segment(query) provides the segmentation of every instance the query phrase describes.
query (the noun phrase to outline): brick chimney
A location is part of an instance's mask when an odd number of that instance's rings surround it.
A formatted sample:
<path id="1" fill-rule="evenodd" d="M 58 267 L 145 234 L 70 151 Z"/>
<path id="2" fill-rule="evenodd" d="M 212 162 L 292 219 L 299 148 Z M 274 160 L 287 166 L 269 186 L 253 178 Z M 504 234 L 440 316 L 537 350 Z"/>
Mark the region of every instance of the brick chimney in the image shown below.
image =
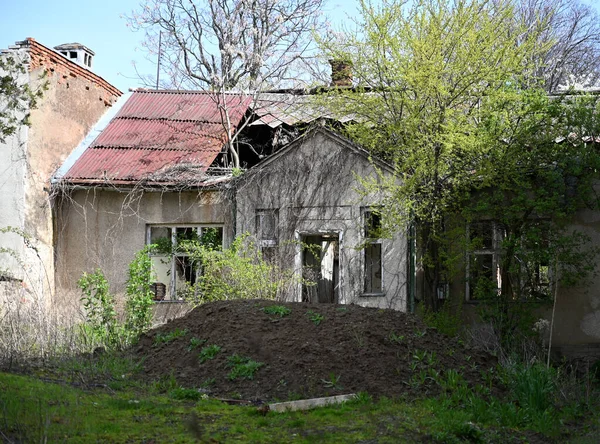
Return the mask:
<path id="1" fill-rule="evenodd" d="M 65 44 L 62 44 L 54 47 L 54 50 L 58 52 L 72 61 L 87 69 L 91 69 L 92 65 L 92 59 L 95 54 L 94 52 L 85 46 L 79 43 L 69 43 Z"/>
<path id="2" fill-rule="evenodd" d="M 351 61 L 335 59 L 331 59 L 329 62 L 331 66 L 332 71 L 331 78 L 331 86 L 336 87 L 350 87 L 353 85 L 352 78 L 352 65 Z"/>

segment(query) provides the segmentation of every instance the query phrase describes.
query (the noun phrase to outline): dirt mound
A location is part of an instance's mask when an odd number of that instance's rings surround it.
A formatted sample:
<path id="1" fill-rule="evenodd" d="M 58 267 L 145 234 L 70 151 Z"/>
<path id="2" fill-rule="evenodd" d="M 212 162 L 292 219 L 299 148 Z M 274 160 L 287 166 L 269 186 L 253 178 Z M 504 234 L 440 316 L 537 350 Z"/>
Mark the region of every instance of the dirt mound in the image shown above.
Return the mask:
<path id="1" fill-rule="evenodd" d="M 135 351 L 136 355 L 144 358 L 143 380 L 152 381 L 172 374 L 180 385 L 187 388 L 205 388 L 213 396 L 266 400 L 284 400 L 358 392 L 367 392 L 374 396 L 418 396 L 434 394 L 440 390 L 438 381 L 446 378 L 450 369 L 458 371 L 470 386 L 482 383 L 482 372 L 496 365 L 495 359 L 479 351 L 466 349 L 457 339 L 447 337 L 426 326 L 414 315 L 388 310 L 346 305 L 287 303 L 260 300 L 215 302 L 200 306 L 184 317 L 172 321 L 144 335 Z"/>

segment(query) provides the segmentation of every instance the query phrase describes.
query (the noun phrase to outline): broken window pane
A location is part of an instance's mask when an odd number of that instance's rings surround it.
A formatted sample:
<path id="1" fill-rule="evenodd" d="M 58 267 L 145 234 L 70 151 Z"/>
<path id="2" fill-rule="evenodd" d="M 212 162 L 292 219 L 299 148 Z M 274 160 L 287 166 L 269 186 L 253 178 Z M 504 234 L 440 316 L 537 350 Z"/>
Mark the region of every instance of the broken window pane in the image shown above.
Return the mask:
<path id="1" fill-rule="evenodd" d="M 490 296 L 497 292 L 498 284 L 496 277 L 496 271 L 494 265 L 494 254 L 474 254 L 470 256 L 469 280 L 469 300 L 475 300 Z"/>
<path id="2" fill-rule="evenodd" d="M 149 243 L 158 245 L 151 253 L 152 268 L 156 278 L 154 289 L 161 289 L 163 283 L 166 291 L 165 300 L 181 300 L 193 293 L 195 284 L 202 271 L 201 265 L 193 256 L 193 248 L 199 245 L 212 249 L 222 249 L 223 235 L 223 227 L 183 226 L 148 226 L 148 233 L 147 238 Z"/>
<path id="3" fill-rule="evenodd" d="M 256 233 L 261 247 L 271 247 L 277 245 L 278 209 L 260 209 L 256 211 Z"/>
<path id="4" fill-rule="evenodd" d="M 382 229 L 381 216 L 378 212 L 372 211 L 365 211 L 364 215 L 365 223 L 365 237 L 369 239 L 378 239 L 382 237 L 381 230 Z"/>
<path id="5" fill-rule="evenodd" d="M 365 248 L 365 287 L 364 289 L 365 293 L 383 293 L 382 276 L 382 247 L 381 243 L 370 243 Z"/>

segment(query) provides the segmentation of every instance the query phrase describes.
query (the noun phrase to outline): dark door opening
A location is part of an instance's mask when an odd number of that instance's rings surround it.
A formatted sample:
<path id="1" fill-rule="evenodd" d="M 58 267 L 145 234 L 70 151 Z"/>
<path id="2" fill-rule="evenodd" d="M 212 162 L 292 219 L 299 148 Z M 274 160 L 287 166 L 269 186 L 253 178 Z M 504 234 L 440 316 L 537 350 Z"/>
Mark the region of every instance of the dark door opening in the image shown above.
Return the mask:
<path id="1" fill-rule="evenodd" d="M 339 237 L 336 232 L 335 234 L 330 234 L 308 235 L 302 236 L 303 247 L 302 256 L 302 276 L 304 281 L 314 283 L 313 285 L 303 284 L 302 300 L 306 302 L 331 303 L 338 303 L 339 275 Z"/>

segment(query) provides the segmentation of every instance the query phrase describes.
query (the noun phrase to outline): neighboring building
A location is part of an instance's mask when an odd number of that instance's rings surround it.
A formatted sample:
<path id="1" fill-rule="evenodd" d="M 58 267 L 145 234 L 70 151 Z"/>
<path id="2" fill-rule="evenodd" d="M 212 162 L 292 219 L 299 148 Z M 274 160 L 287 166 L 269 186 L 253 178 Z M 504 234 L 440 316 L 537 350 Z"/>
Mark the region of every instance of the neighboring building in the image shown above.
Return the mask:
<path id="1" fill-rule="evenodd" d="M 12 252 L 0 254 L 0 282 L 19 282 L 32 296 L 48 298 L 54 288 L 54 234 L 50 177 L 88 133 L 101 116 L 114 104 L 121 94 L 119 90 L 89 70 L 91 57 L 87 59 L 89 63 L 85 68 L 72 60 L 32 39 L 28 38 L 1 52 L 0 57 L 5 58 L 11 57 L 25 68 L 19 79 L 23 84 L 28 84 L 33 91 L 43 89 L 43 94 L 35 109 L 30 110 L 30 126 L 22 126 L 0 146 L 0 227 L 11 227 L 28 235 L 31 239 L 26 239 L 15 233 L 0 234 L 0 247 Z"/>

